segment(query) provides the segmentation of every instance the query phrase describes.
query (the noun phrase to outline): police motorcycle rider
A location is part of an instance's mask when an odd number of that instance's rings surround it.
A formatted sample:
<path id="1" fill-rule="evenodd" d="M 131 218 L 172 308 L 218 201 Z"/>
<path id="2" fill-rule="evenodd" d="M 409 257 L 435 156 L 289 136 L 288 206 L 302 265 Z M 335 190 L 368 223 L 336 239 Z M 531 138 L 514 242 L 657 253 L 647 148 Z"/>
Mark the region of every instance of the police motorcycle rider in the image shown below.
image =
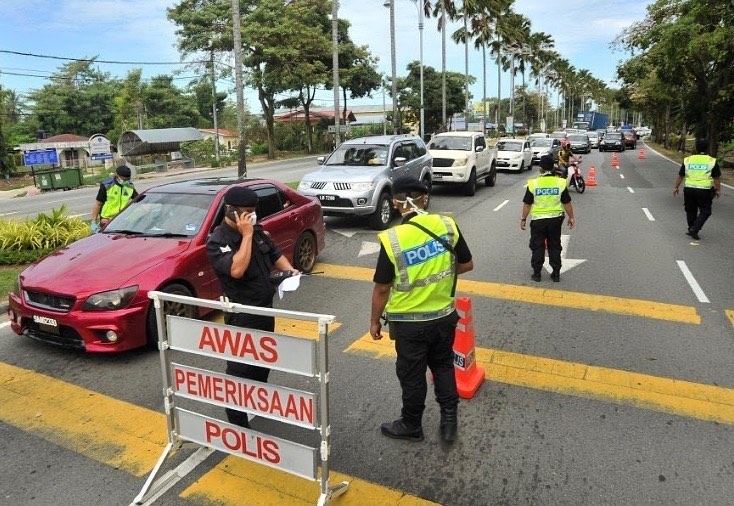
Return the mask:
<path id="1" fill-rule="evenodd" d="M 117 167 L 117 168 L 114 176 L 102 182 L 99 188 L 91 214 L 92 220 L 90 226 L 93 234 L 102 229 L 129 204 L 131 200 L 137 197 L 138 193 L 131 180 L 131 169 L 125 165 Z"/>
<path id="2" fill-rule="evenodd" d="M 439 429 L 443 441 L 451 444 L 457 437 L 458 398 L 453 361 L 453 345 L 458 316 L 454 307 L 454 299 L 457 276 L 474 268 L 471 253 L 455 221 L 450 217 L 427 213 L 424 209 L 428 194 L 427 186 L 413 176 L 400 176 L 393 184 L 393 204 L 403 217 L 401 224 L 379 234 L 381 247 L 375 272 L 371 308 L 370 333 L 373 339 L 381 339 L 382 317 L 384 311 L 389 325 L 390 338 L 394 340 L 397 355 L 396 372 L 402 389 L 402 409 L 400 419 L 381 424 L 381 433 L 389 437 L 417 442 L 424 439 L 422 420 L 427 392 L 426 367 L 434 374 L 434 388 L 441 415 Z"/>

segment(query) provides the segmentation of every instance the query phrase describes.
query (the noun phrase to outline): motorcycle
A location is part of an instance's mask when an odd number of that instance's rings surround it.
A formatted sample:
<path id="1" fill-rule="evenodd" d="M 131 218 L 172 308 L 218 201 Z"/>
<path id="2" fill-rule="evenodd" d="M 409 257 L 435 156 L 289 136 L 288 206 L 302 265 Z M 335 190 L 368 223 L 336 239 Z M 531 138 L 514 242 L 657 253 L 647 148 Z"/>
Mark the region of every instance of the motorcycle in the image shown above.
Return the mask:
<path id="1" fill-rule="evenodd" d="M 586 188 L 586 184 L 584 179 L 580 171 L 578 166 L 581 161 L 581 157 L 580 156 L 577 162 L 570 161 L 567 168 L 567 174 L 570 173 L 569 186 L 573 186 L 578 193 L 583 194 Z"/>

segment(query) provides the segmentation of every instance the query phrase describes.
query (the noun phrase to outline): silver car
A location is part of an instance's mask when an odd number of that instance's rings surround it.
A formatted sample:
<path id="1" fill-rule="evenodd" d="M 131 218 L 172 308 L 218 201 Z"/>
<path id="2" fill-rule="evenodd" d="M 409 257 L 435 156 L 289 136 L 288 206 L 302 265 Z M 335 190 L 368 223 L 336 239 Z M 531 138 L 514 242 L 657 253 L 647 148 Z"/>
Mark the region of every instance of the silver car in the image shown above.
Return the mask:
<path id="1" fill-rule="evenodd" d="M 554 161 L 558 162 L 558 156 L 561 146 L 561 141 L 556 138 L 536 138 L 531 141 L 532 157 L 532 163 L 535 164 L 539 163 L 540 157 L 545 155 L 549 155 L 553 157 Z"/>
<path id="2" fill-rule="evenodd" d="M 391 201 L 393 180 L 404 175 L 412 175 L 425 183 L 430 190 L 432 179 L 432 158 L 421 138 L 409 135 L 393 135 L 356 138 L 342 143 L 328 158 L 318 157 L 319 169 L 304 176 L 296 190 L 303 195 L 316 197 L 321 203 L 324 215 L 351 215 L 368 216 L 370 228 L 382 231 L 388 227 L 393 211 Z"/>

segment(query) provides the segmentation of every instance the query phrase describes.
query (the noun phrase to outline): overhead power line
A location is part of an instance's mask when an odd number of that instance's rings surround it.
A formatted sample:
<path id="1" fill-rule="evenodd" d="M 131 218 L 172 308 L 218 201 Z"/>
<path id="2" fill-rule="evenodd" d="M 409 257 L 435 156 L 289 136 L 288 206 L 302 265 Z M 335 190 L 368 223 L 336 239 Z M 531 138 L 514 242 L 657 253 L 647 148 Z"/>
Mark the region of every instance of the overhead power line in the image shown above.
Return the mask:
<path id="1" fill-rule="evenodd" d="M 52 59 L 70 61 L 87 62 L 111 64 L 138 65 L 187 65 L 193 63 L 208 63 L 207 61 L 175 62 L 152 62 L 130 61 L 104 60 L 79 58 L 74 58 L 49 55 L 44 55 L 32 53 L 0 49 L 0 53 L 39 58 Z"/>

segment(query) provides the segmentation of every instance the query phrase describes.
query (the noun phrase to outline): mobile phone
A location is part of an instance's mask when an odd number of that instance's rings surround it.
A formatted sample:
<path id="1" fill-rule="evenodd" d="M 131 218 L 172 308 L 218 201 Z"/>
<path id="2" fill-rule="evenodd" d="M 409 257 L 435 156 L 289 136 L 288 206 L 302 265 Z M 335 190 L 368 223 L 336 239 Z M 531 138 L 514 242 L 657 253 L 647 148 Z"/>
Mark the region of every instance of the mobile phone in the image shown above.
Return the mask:
<path id="1" fill-rule="evenodd" d="M 238 214 L 235 208 L 231 206 L 227 208 L 226 215 L 231 220 L 236 222 Z"/>

